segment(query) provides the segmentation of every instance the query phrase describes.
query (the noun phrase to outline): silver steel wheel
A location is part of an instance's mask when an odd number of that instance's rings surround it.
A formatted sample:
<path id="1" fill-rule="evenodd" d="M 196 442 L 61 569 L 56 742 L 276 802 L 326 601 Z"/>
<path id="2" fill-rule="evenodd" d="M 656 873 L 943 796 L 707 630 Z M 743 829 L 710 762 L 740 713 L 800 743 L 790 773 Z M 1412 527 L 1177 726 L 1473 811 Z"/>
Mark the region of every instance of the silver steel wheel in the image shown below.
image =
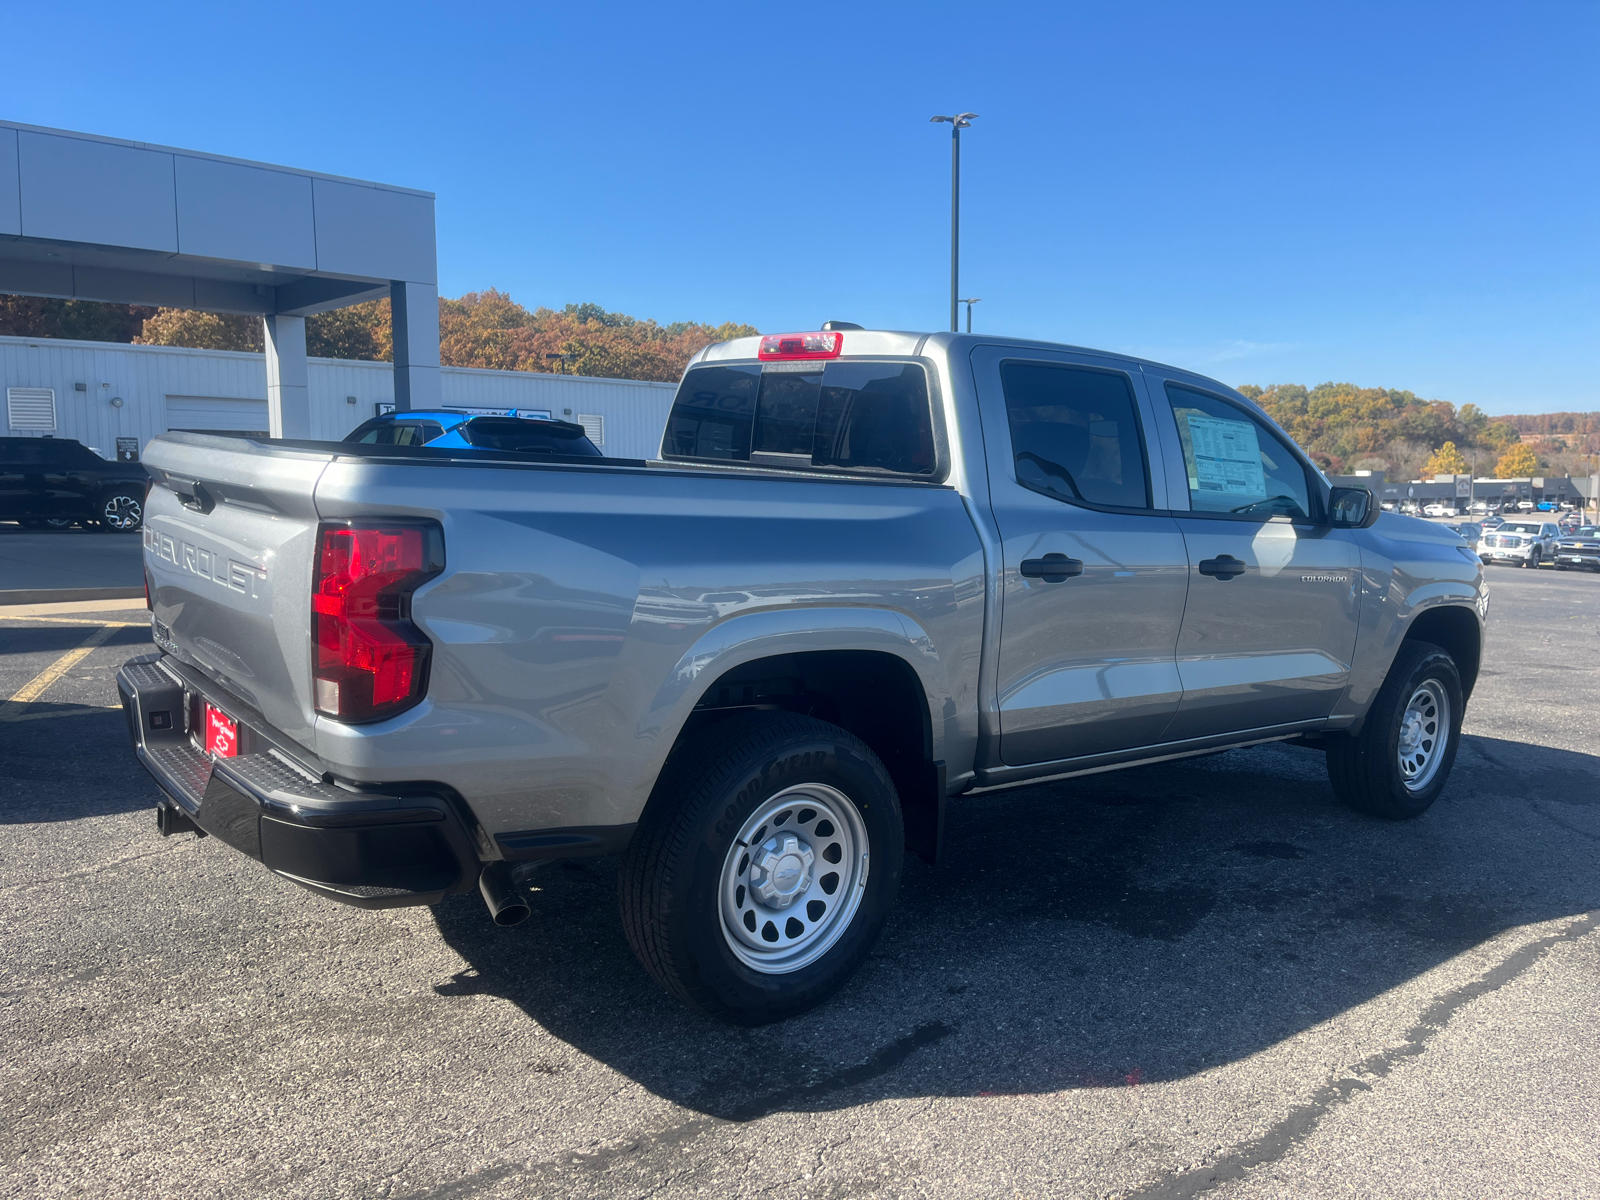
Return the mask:
<path id="1" fill-rule="evenodd" d="M 1448 696 L 1437 680 L 1426 679 L 1416 688 L 1403 713 L 1398 744 L 1398 762 L 1404 787 L 1413 792 L 1425 790 L 1437 774 L 1450 736 L 1451 724 Z"/>
<path id="2" fill-rule="evenodd" d="M 128 531 L 138 528 L 142 521 L 142 511 L 140 503 L 132 497 L 119 493 L 107 499 L 102 510 L 102 518 L 108 527 L 120 531 Z"/>
<path id="3" fill-rule="evenodd" d="M 822 784 L 803 784 L 784 789 L 759 806 L 742 827 L 725 860 L 719 892 L 722 931 L 729 948 L 746 966 L 768 975 L 798 971 L 822 957 L 846 931 L 859 907 L 869 871 L 868 841 L 864 823 L 854 804 L 841 792 Z"/>

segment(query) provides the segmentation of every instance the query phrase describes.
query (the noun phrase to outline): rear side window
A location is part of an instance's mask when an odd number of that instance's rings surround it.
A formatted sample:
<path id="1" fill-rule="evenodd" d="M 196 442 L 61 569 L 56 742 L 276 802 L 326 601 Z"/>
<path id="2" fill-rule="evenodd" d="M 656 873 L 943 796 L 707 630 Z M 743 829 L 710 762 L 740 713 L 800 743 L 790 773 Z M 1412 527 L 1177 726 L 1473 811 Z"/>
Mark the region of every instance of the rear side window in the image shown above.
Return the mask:
<path id="1" fill-rule="evenodd" d="M 1018 483 L 1031 490 L 1063 500 L 1115 507 L 1149 508 L 1148 480 L 1131 383 L 1122 372 L 1041 363 L 1007 362 L 1000 367 Z"/>
<path id="2" fill-rule="evenodd" d="M 763 462 L 843 470 L 931 476 L 937 468 L 926 373 L 920 365 L 904 363 L 832 362 L 821 368 L 808 363 L 706 367 L 691 369 L 679 390 L 662 448 L 665 458 Z"/>
<path id="3" fill-rule="evenodd" d="M 585 436 L 583 427 L 574 423 L 514 418 L 478 417 L 466 422 L 458 429 L 464 440 L 476 447 L 524 453 L 600 457 L 602 452 Z"/>
<path id="4" fill-rule="evenodd" d="M 0 461 L 16 466 L 33 466 L 42 465 L 47 461 L 44 451 L 44 439 L 12 439 L 7 442 L 0 454 Z"/>
<path id="5" fill-rule="evenodd" d="M 433 422 L 405 422 L 378 420 L 369 423 L 348 436 L 345 440 L 365 444 L 415 446 L 422 445 L 442 435 L 443 429 L 440 424 Z"/>

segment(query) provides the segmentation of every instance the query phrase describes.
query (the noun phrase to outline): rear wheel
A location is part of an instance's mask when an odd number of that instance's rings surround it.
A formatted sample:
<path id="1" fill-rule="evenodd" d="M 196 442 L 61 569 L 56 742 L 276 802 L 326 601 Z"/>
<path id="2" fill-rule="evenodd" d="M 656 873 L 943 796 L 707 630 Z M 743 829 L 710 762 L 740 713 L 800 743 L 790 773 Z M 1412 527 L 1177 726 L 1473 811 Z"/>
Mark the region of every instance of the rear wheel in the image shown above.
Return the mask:
<path id="1" fill-rule="evenodd" d="M 100 521 L 106 528 L 120 532 L 135 532 L 142 526 L 142 501 L 134 492 L 117 489 L 107 493 L 102 499 L 99 514 Z"/>
<path id="2" fill-rule="evenodd" d="M 1339 799 L 1354 809 L 1390 820 L 1417 817 L 1434 803 L 1447 781 L 1458 746 L 1464 702 L 1458 669 L 1446 650 L 1418 641 L 1404 643 L 1358 734 L 1329 737 L 1325 747 L 1330 780 Z"/>
<path id="3" fill-rule="evenodd" d="M 898 889 L 903 854 L 903 826 L 895 790 L 881 762 L 864 744 L 843 729 L 809 717 L 764 713 L 727 718 L 677 750 L 630 844 L 622 865 L 619 900 L 625 932 L 641 963 L 669 992 L 714 1017 L 749 1026 L 801 1013 L 826 999 L 854 973 L 880 932 Z"/>

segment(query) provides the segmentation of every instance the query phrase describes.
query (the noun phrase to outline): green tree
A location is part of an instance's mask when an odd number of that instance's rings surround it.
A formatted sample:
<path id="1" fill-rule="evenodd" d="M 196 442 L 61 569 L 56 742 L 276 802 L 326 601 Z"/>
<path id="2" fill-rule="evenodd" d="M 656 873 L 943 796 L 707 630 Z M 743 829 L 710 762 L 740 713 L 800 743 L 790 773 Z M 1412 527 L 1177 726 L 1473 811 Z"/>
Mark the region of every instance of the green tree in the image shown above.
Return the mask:
<path id="1" fill-rule="evenodd" d="M 1539 458 L 1531 446 L 1519 442 L 1504 453 L 1496 464 L 1496 478 L 1517 478 L 1533 476 L 1540 470 Z"/>
<path id="2" fill-rule="evenodd" d="M 139 335 L 143 322 L 158 311 L 154 307 L 9 295 L 0 297 L 0 335 L 36 338 L 55 338 L 130 343 Z"/>
<path id="3" fill-rule="evenodd" d="M 1469 472 L 1469 465 L 1454 441 L 1446 441 L 1430 456 L 1423 468 L 1423 477 L 1429 477 L 1448 474 L 1463 474 Z"/>

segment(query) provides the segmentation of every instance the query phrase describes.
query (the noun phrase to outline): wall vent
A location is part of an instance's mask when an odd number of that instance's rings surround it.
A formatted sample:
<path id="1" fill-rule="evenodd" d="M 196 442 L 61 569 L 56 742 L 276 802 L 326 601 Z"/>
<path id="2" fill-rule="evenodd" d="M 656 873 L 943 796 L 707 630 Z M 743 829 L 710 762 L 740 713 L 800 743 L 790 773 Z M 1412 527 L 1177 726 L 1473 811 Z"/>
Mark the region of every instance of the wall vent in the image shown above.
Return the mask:
<path id="1" fill-rule="evenodd" d="M 8 423 L 11 429 L 20 431 L 53 432 L 57 429 L 54 390 L 49 388 L 7 388 Z"/>
<path id="2" fill-rule="evenodd" d="M 604 447 L 604 417 L 600 415 L 591 415 L 579 414 L 574 418 L 576 422 L 583 426 L 586 436 L 598 447 Z"/>

